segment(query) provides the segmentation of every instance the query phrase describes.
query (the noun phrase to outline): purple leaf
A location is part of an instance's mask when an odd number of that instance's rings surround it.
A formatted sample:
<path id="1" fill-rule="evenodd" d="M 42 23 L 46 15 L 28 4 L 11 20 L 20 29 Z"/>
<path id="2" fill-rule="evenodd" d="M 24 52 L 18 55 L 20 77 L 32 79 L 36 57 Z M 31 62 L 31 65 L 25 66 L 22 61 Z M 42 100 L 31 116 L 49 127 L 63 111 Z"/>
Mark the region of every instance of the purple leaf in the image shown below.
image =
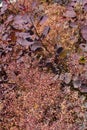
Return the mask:
<path id="1" fill-rule="evenodd" d="M 8 5 L 4 2 L 2 4 L 1 12 L 0 13 L 1 15 L 4 14 L 7 9 L 8 9 Z"/>
<path id="2" fill-rule="evenodd" d="M 6 41 L 9 35 L 10 34 L 5 33 L 2 37 L 2 40 Z"/>
<path id="3" fill-rule="evenodd" d="M 71 1 L 68 5 L 68 7 L 74 7 L 76 3 L 77 2 Z"/>
<path id="4" fill-rule="evenodd" d="M 69 84 L 71 80 L 71 76 L 72 77 L 71 73 L 64 73 L 66 74 L 61 74 L 60 76 L 60 80 L 61 80 L 67 84 Z"/>
<path id="5" fill-rule="evenodd" d="M 82 0 L 83 7 L 85 4 L 87 4 L 87 0 Z"/>
<path id="6" fill-rule="evenodd" d="M 16 34 L 17 37 L 24 38 L 24 39 L 28 37 L 32 37 L 31 36 L 29 33 L 21 32 L 19 33 L 18 31 Z"/>
<path id="7" fill-rule="evenodd" d="M 87 41 L 87 25 L 86 25 L 82 27 L 81 30 L 82 37 Z"/>
<path id="8" fill-rule="evenodd" d="M 26 15 L 21 16 L 23 15 L 16 15 L 14 18 L 13 27 L 17 28 L 18 29 L 29 29 L 29 28 L 32 24 L 31 20 L 30 15 L 24 14 Z"/>
<path id="9" fill-rule="evenodd" d="M 34 42 L 33 41 L 30 37 L 27 37 L 26 40 L 30 42 Z"/>
<path id="10" fill-rule="evenodd" d="M 81 42 L 80 47 L 83 51 L 87 52 L 87 44 L 83 43 L 82 44 Z"/>
<path id="11" fill-rule="evenodd" d="M 85 4 L 84 7 L 84 12 L 87 12 L 87 4 Z"/>
<path id="12" fill-rule="evenodd" d="M 81 81 L 77 79 L 78 80 L 74 80 L 73 83 L 74 88 L 79 88 L 81 85 Z"/>
<path id="13" fill-rule="evenodd" d="M 77 28 L 79 26 L 75 23 L 77 22 L 70 22 L 69 26 L 73 28 Z"/>
<path id="14" fill-rule="evenodd" d="M 34 35 L 34 31 L 32 31 L 31 29 L 26 32 L 30 34 L 30 35 Z"/>
<path id="15" fill-rule="evenodd" d="M 33 2 L 32 3 L 32 7 L 34 10 L 37 6 L 37 2 L 35 1 Z"/>
<path id="16" fill-rule="evenodd" d="M 72 18 L 76 17 L 76 14 L 72 7 L 70 8 L 68 8 L 68 9 L 64 14 L 65 17 L 69 17 Z"/>
<path id="17" fill-rule="evenodd" d="M 45 23 L 48 17 L 45 15 L 41 17 L 39 21 L 40 21 L 40 25 L 44 24 L 44 21 Z"/>
<path id="18" fill-rule="evenodd" d="M 41 38 L 45 38 L 49 32 L 50 31 L 50 27 L 48 26 L 46 26 L 43 31 L 41 37 Z"/>
<path id="19" fill-rule="evenodd" d="M 35 51 L 39 49 L 42 49 L 43 48 L 41 43 L 38 41 L 37 42 L 31 45 L 30 47 L 31 51 Z"/>
<path id="20" fill-rule="evenodd" d="M 18 38 L 17 41 L 17 43 L 23 46 L 29 46 L 35 43 L 32 41 L 32 42 L 25 40 L 27 39 Z"/>
<path id="21" fill-rule="evenodd" d="M 8 17 L 5 23 L 6 24 L 7 24 L 13 20 L 14 16 L 12 15 L 8 16 Z"/>
<path id="22" fill-rule="evenodd" d="M 87 85 L 86 84 L 82 84 L 79 88 L 80 92 L 85 93 L 87 93 Z"/>

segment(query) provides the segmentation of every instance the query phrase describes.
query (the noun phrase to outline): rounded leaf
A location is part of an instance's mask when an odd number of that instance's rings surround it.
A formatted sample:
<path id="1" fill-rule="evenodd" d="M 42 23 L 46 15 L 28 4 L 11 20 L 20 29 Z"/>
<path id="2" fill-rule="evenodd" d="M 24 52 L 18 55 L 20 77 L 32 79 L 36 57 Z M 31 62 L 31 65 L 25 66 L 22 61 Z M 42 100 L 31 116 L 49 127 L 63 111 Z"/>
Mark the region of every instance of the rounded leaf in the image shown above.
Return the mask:
<path id="1" fill-rule="evenodd" d="M 82 44 L 81 42 L 80 47 L 84 52 L 87 52 L 87 44 L 83 43 Z"/>
<path id="2" fill-rule="evenodd" d="M 81 30 L 82 37 L 87 41 L 87 25 L 86 25 L 82 27 Z"/>
<path id="3" fill-rule="evenodd" d="M 67 10 L 64 14 L 65 17 L 69 17 L 72 18 L 76 17 L 76 12 L 72 9 L 74 8 L 71 8 Z"/>
<path id="4" fill-rule="evenodd" d="M 73 87 L 75 88 L 79 88 L 81 85 L 81 81 L 79 80 L 74 80 L 73 83 Z"/>

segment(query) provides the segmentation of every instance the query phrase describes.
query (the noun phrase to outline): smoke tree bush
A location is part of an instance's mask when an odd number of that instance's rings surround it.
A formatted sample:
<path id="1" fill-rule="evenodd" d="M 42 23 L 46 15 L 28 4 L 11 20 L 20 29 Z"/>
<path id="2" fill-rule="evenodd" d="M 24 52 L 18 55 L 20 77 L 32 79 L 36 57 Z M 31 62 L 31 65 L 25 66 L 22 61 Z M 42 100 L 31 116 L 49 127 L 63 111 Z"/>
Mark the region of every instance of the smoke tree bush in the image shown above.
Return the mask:
<path id="1" fill-rule="evenodd" d="M 66 4 L 61 4 L 60 1 L 55 1 L 58 3 L 40 1 L 34 0 L 19 0 L 13 3 L 7 0 L 3 0 L 3 5 L 0 9 L 0 72 L 0 126 L 1 130 L 5 129 L 8 130 L 17 130 L 21 129 L 26 130 L 39 129 L 44 130 L 51 130 L 55 129 L 60 130 L 66 129 L 75 130 L 86 129 L 86 122 L 87 122 L 85 117 L 86 113 L 86 107 L 85 103 L 87 94 L 87 31 L 86 5 L 87 4 L 86 0 L 81 1 L 77 0 L 73 0 Z M 66 2 L 65 0 L 62 1 Z"/>

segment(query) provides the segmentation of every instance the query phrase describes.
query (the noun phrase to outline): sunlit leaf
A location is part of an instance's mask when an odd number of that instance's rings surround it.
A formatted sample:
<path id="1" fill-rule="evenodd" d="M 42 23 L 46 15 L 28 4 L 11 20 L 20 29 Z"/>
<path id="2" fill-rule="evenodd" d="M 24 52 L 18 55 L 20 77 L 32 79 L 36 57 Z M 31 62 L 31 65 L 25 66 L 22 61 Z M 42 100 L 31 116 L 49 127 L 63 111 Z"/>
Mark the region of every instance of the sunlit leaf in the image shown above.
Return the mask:
<path id="1" fill-rule="evenodd" d="M 23 39 L 31 37 L 29 33 L 21 32 L 16 32 L 16 36 L 21 38 L 25 38 Z"/>
<path id="2" fill-rule="evenodd" d="M 4 1 L 2 4 L 0 15 L 1 13 L 1 15 L 5 13 L 8 8 L 8 6 Z"/>
<path id="3" fill-rule="evenodd" d="M 76 17 L 76 14 L 73 8 L 69 8 L 64 14 L 65 17 L 69 17 L 72 18 Z"/>
<path id="4" fill-rule="evenodd" d="M 79 63 L 81 64 L 85 64 L 86 61 L 84 56 L 82 56 L 81 58 L 80 56 Z"/>

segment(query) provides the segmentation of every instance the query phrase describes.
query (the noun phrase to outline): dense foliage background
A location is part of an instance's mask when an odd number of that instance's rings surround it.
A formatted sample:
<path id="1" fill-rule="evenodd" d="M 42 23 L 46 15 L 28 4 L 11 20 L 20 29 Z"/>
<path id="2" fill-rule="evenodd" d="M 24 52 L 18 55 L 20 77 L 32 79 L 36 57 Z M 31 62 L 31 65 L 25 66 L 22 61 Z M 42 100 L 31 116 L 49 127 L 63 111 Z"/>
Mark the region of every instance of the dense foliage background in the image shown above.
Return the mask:
<path id="1" fill-rule="evenodd" d="M 3 0 L 2 7 L 0 7 L 0 130 L 64 130 L 87 130 L 87 0 L 47 0 L 19 0 L 15 2 L 9 2 L 9 0 Z"/>

